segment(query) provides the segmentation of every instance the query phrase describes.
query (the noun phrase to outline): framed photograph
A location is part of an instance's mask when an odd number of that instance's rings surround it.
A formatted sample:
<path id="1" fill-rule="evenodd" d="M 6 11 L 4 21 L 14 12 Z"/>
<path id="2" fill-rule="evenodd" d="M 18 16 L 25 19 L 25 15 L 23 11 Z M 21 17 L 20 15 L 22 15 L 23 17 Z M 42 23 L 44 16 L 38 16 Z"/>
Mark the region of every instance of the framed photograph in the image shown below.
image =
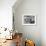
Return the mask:
<path id="1" fill-rule="evenodd" d="M 22 24 L 25 25 L 35 25 L 36 23 L 36 16 L 34 15 L 23 15 L 22 18 Z"/>

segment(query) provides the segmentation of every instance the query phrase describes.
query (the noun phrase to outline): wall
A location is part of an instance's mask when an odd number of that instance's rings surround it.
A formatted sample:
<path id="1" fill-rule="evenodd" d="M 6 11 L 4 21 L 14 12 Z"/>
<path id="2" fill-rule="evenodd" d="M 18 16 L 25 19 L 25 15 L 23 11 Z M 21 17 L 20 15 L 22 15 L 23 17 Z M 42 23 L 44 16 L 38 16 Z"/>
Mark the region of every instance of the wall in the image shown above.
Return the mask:
<path id="1" fill-rule="evenodd" d="M 40 22 L 41 24 L 41 31 L 40 29 L 41 33 L 41 36 L 42 46 L 46 46 L 46 0 L 42 0 L 41 3 L 41 18 L 40 16 L 41 20 Z"/>
<path id="2" fill-rule="evenodd" d="M 12 28 L 12 8 L 13 4 L 17 1 L 15 0 L 0 0 L 0 27 L 6 27 L 10 29 Z"/>
<path id="3" fill-rule="evenodd" d="M 23 36 L 26 40 L 26 38 L 29 39 L 34 40 L 36 45 L 37 46 L 41 46 L 41 25 L 40 27 L 41 23 L 40 20 L 41 20 L 40 16 L 41 18 L 41 1 L 39 0 L 23 0 L 19 5 L 18 4 L 16 8 L 16 5 L 13 6 L 13 10 L 15 22 L 14 21 L 15 27 L 16 30 L 17 28 L 18 32 L 22 32 L 23 34 Z M 22 16 L 25 14 L 32 14 L 36 16 L 36 25 L 32 25 L 28 26 L 30 25 L 26 26 L 22 25 Z"/>

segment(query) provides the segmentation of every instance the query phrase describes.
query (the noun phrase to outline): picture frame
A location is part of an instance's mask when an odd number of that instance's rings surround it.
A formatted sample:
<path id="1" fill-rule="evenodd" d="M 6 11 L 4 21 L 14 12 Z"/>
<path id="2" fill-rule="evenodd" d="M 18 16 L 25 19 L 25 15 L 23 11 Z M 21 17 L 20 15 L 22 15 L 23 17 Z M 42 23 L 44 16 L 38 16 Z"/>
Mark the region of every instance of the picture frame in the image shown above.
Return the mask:
<path id="1" fill-rule="evenodd" d="M 36 15 L 28 14 L 24 14 L 22 17 L 22 25 L 36 25 Z"/>

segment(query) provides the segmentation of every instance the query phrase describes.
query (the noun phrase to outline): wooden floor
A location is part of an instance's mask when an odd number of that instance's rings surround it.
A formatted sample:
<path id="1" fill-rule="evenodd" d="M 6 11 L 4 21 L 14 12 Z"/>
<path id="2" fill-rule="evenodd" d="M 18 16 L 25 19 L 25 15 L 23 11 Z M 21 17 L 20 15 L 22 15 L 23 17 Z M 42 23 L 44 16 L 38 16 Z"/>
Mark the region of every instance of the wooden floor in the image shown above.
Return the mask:
<path id="1" fill-rule="evenodd" d="M 6 42 L 2 43 L 0 46 L 16 46 L 15 43 L 15 39 L 11 40 L 6 40 Z"/>

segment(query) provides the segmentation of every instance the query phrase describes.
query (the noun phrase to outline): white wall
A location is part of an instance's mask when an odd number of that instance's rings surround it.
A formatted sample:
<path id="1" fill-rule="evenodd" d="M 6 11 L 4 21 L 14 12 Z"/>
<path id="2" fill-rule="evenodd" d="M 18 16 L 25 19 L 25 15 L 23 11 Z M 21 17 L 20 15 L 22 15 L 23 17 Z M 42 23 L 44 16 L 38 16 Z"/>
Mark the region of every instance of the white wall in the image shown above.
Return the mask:
<path id="1" fill-rule="evenodd" d="M 17 32 L 22 32 L 25 39 L 27 37 L 29 39 L 31 39 L 35 41 L 36 46 L 41 46 L 41 34 L 40 23 L 41 25 L 40 21 L 41 17 L 40 19 L 41 15 L 40 12 L 41 14 L 41 1 L 39 0 L 24 0 L 20 3 L 21 4 L 16 7 L 16 5 L 14 5 L 13 10 L 15 18 L 14 17 L 15 21 L 15 28 L 19 31 Z M 22 16 L 25 14 L 31 14 L 36 15 L 36 25 L 34 25 L 26 26 L 22 25 Z"/>
<path id="2" fill-rule="evenodd" d="M 12 7 L 16 1 L 17 0 L 0 0 L 0 27 L 6 27 L 10 29 L 12 28 Z"/>
<path id="3" fill-rule="evenodd" d="M 15 27 L 18 31 L 19 32 L 23 32 L 25 39 L 27 37 L 29 39 L 33 39 L 35 42 L 36 46 L 46 46 L 46 0 L 23 0 L 20 4 L 19 6 L 18 4 L 16 8 L 16 5 L 14 5 L 13 10 L 15 18 L 14 17 L 15 21 Z M 23 14 L 36 14 L 37 20 L 36 18 L 37 24 L 33 26 L 26 26 L 22 25 L 22 18 Z M 16 2 L 16 4 L 17 4 L 17 3 Z M 28 34 L 28 35 L 27 36 L 27 34 Z"/>
<path id="4" fill-rule="evenodd" d="M 42 0 L 41 3 L 41 22 L 40 20 L 41 26 L 41 34 L 42 46 L 46 46 L 46 0 Z"/>

